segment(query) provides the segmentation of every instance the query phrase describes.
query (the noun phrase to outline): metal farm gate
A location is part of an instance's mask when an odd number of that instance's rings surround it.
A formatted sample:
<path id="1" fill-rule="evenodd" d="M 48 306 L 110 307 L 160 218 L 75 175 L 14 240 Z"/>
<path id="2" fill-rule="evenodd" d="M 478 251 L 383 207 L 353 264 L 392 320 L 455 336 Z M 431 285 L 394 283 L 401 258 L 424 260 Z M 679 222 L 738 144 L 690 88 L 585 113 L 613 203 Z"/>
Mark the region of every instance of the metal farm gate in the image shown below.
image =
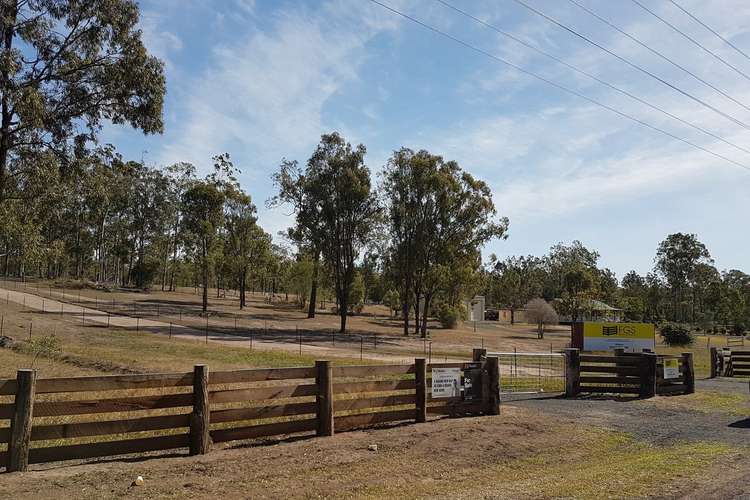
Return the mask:
<path id="1" fill-rule="evenodd" d="M 533 352 L 486 352 L 487 357 L 497 357 L 499 361 L 500 379 L 500 393 L 505 395 L 564 393 L 566 381 L 566 366 L 564 354 L 553 352 L 545 353 Z"/>

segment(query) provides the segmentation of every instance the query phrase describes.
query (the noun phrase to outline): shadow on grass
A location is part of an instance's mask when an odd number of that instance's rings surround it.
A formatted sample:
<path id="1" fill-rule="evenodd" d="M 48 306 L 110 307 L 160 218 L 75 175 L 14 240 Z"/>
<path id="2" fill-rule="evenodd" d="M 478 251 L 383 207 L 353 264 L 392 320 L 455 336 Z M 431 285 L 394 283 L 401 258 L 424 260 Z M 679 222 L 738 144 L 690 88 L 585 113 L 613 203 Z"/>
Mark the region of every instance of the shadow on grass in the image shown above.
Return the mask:
<path id="1" fill-rule="evenodd" d="M 728 427 L 735 428 L 746 429 L 750 429 L 750 417 L 731 423 Z"/>

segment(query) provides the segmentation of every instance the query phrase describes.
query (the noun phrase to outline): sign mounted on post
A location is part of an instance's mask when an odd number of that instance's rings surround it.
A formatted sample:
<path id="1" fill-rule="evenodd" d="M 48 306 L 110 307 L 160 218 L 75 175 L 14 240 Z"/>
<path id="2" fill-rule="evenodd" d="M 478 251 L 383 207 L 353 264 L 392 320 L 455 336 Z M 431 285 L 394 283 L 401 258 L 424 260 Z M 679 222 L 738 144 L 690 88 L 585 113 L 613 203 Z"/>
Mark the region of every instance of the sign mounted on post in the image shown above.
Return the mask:
<path id="1" fill-rule="evenodd" d="M 587 351 L 609 351 L 621 348 L 627 352 L 641 352 L 645 350 L 655 351 L 655 328 L 653 324 L 643 323 L 584 322 L 574 324 L 572 346 Z"/>
<path id="2" fill-rule="evenodd" d="M 663 361 L 663 377 L 665 380 L 670 379 L 675 379 L 680 377 L 679 364 L 679 359 L 674 359 L 664 358 Z"/>
<path id="3" fill-rule="evenodd" d="M 432 368 L 432 398 L 448 398 L 459 397 L 461 394 L 461 368 Z"/>

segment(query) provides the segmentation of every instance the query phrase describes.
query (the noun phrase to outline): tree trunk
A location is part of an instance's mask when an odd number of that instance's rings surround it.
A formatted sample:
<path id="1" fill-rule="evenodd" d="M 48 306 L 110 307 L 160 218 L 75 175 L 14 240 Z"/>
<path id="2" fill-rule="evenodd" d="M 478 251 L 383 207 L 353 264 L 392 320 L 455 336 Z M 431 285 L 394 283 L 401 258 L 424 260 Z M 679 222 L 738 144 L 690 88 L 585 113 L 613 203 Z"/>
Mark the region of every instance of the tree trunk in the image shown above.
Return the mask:
<path id="1" fill-rule="evenodd" d="M 202 310 L 205 315 L 207 313 L 208 299 L 208 278 L 209 274 L 208 270 L 207 251 L 207 243 L 204 238 L 202 242 L 202 260 L 203 282 L 202 305 Z"/>
<path id="2" fill-rule="evenodd" d="M 4 87 L 2 94 L 0 115 L 0 203 L 2 203 L 6 195 L 8 172 L 8 159 L 11 147 L 11 133 L 12 115 L 6 83 L 10 81 L 8 71 L 4 70 L 1 75 Z M 3 38 L 2 42 L 3 53 L 10 54 L 11 52 L 14 34 L 14 27 L 18 11 L 18 2 L 3 2 L 2 14 L 3 18 Z"/>
<path id="3" fill-rule="evenodd" d="M 515 322 L 514 314 L 515 310 L 515 308 L 511 307 L 510 310 L 511 315 L 511 319 L 510 323 L 512 327 L 513 326 Z"/>
<path id="4" fill-rule="evenodd" d="M 419 303 L 421 294 L 415 292 L 414 296 L 415 300 L 414 306 L 415 316 L 415 321 L 414 334 L 419 336 L 420 330 L 420 324 Z"/>
<path id="5" fill-rule="evenodd" d="M 428 311 L 432 296 L 432 294 L 425 294 L 424 299 L 424 307 L 422 316 L 421 329 L 421 337 L 426 339 L 427 335 L 427 325 Z"/>
<path id="6" fill-rule="evenodd" d="M 240 309 L 244 308 L 246 304 L 246 283 L 247 269 L 244 265 L 240 274 L 240 281 L 239 285 L 240 291 Z"/>
<path id="7" fill-rule="evenodd" d="M 544 337 L 544 324 L 541 322 L 539 322 L 538 325 L 538 339 L 543 339 Z"/>
<path id="8" fill-rule="evenodd" d="M 346 293 L 342 292 L 343 293 L 336 294 L 340 296 L 336 298 L 338 298 L 339 308 L 338 307 L 340 318 L 340 333 L 346 333 L 346 326 L 348 311 L 348 297 L 345 297 Z"/>
<path id="9" fill-rule="evenodd" d="M 317 302 L 317 286 L 318 282 L 319 262 L 319 257 L 316 253 L 314 261 L 311 287 L 310 294 L 310 299 L 308 311 L 307 318 L 315 318 L 315 313 Z"/>

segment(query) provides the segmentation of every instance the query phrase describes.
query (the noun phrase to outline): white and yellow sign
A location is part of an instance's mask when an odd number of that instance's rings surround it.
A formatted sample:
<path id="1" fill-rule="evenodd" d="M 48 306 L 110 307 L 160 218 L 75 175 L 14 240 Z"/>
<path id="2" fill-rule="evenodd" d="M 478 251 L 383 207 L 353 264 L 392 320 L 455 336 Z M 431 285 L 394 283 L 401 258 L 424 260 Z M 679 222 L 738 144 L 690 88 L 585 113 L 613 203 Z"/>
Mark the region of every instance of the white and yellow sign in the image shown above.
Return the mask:
<path id="1" fill-rule="evenodd" d="M 680 377 L 679 360 L 675 359 L 665 358 L 663 361 L 663 377 L 665 380 L 670 379 L 675 379 Z"/>
<path id="2" fill-rule="evenodd" d="M 628 352 L 642 352 L 645 348 L 655 352 L 655 329 L 654 324 L 640 323 L 584 322 L 583 327 L 583 351 L 606 351 L 621 348 Z"/>

